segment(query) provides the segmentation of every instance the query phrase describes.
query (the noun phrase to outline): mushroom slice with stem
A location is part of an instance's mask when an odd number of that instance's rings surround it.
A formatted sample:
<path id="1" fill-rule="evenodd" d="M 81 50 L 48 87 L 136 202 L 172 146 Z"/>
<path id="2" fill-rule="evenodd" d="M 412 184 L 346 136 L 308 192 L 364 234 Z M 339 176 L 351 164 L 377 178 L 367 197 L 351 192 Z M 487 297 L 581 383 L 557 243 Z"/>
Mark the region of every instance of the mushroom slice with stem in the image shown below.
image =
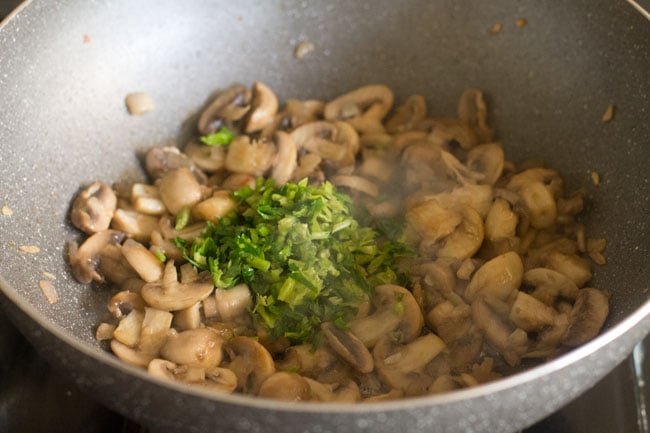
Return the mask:
<path id="1" fill-rule="evenodd" d="M 359 133 L 379 132 L 383 132 L 384 128 L 381 122 L 393 105 L 393 93 L 391 89 L 383 85 L 367 85 L 340 96 L 325 105 L 324 114 L 325 119 L 330 120 L 347 120 Z"/>
<path id="2" fill-rule="evenodd" d="M 100 181 L 95 181 L 79 193 L 73 203 L 72 211 L 70 215 L 72 224 L 89 235 L 108 229 L 116 208 L 117 202 L 117 198 L 115 193 L 110 186 Z"/>
<path id="3" fill-rule="evenodd" d="M 147 304 L 155 308 L 167 311 L 174 311 L 183 309 L 191 306 L 209 296 L 212 292 L 214 288 L 211 276 L 208 272 L 202 275 L 195 281 L 188 283 L 180 283 L 177 278 L 177 272 L 173 260 L 168 260 L 165 266 L 163 276 L 161 281 L 149 283 L 142 287 L 141 291 L 141 295 Z"/>
<path id="4" fill-rule="evenodd" d="M 87 284 L 93 281 L 103 282 L 104 278 L 97 270 L 101 251 L 107 245 L 120 243 L 124 238 L 124 233 L 114 230 L 109 229 L 94 234 L 87 238 L 80 247 L 75 242 L 69 243 L 69 260 L 72 272 L 74 276 L 80 283 Z"/>
<path id="5" fill-rule="evenodd" d="M 317 155 L 334 167 L 337 168 L 353 165 L 355 161 L 355 156 L 359 149 L 359 137 L 355 130 L 346 122 L 317 121 L 305 124 L 294 130 L 290 134 L 298 149 L 303 149 L 309 152 Z"/>
<path id="6" fill-rule="evenodd" d="M 143 245 L 132 239 L 127 239 L 122 246 L 121 250 L 126 260 L 144 281 L 149 282 L 154 282 L 160 279 L 163 274 L 163 263 L 151 252 Z"/>
<path id="7" fill-rule="evenodd" d="M 421 122 L 426 118 L 427 110 L 425 98 L 421 95 L 412 95 L 407 98 L 404 103 L 400 105 L 396 108 L 394 114 L 385 122 L 386 131 L 391 134 L 395 134 L 401 132 L 413 130 Z"/>
<path id="8" fill-rule="evenodd" d="M 235 173 L 241 173 L 256 176 L 262 176 L 272 165 L 275 154 L 275 147 L 272 143 L 262 140 L 255 140 L 251 142 L 250 136 L 242 135 L 237 137 L 230 143 L 226 157 L 225 163 L 225 167 L 229 170 Z"/>
<path id="9" fill-rule="evenodd" d="M 273 162 L 271 176 L 275 181 L 277 185 L 284 185 L 289 181 L 297 165 L 297 158 L 298 154 L 297 147 L 292 137 L 288 133 L 281 131 L 277 131 L 274 136 L 274 140 L 276 144 L 278 151 Z"/>
<path id="10" fill-rule="evenodd" d="M 494 185 L 501 176 L 504 165 L 504 154 L 503 149 L 499 143 L 485 143 L 477 146 L 470 150 L 467 155 L 466 165 L 469 169 L 482 175 L 482 178 L 479 183 Z"/>
<path id="11" fill-rule="evenodd" d="M 470 301 L 474 300 L 480 295 L 489 296 L 507 302 L 513 299 L 516 295 L 517 290 L 520 286 L 523 278 L 524 267 L 520 256 L 514 252 L 507 252 L 487 262 L 476 271 L 465 291 L 464 296 Z"/>
<path id="12" fill-rule="evenodd" d="M 383 336 L 393 332 L 399 342 L 409 342 L 419 335 L 424 323 L 424 319 L 419 305 L 409 290 L 397 285 L 384 284 L 375 287 L 375 293 L 372 299 L 375 309 L 373 313 L 365 317 L 353 319 L 350 323 L 350 333 L 362 341 L 366 347 L 371 348 Z"/>
<path id="13" fill-rule="evenodd" d="M 216 172 L 224 167 L 225 163 L 226 149 L 222 146 L 209 146 L 195 141 L 191 141 L 185 145 L 183 151 L 192 161 L 196 166 L 206 173 L 211 174 Z"/>
<path id="14" fill-rule="evenodd" d="M 255 340 L 249 337 L 243 336 L 235 336 L 226 343 L 225 348 L 230 360 L 226 367 L 234 372 L 237 377 L 238 384 L 237 389 L 247 394 L 257 395 L 261 386 L 264 381 L 275 372 L 275 367 L 273 359 L 271 355 L 265 347 Z"/>
<path id="15" fill-rule="evenodd" d="M 220 129 L 225 122 L 233 122 L 239 120 L 249 111 L 252 95 L 250 89 L 242 85 L 235 84 L 217 95 L 217 97 L 204 109 L 199 118 L 197 128 L 202 135 L 208 135 Z"/>
<path id="16" fill-rule="evenodd" d="M 175 363 L 180 364 L 202 367 L 208 369 L 216 367 L 221 363 L 223 355 L 222 347 L 224 342 L 223 338 L 215 331 L 210 328 L 197 328 L 199 329 L 186 330 L 169 337 L 159 351 L 162 357 Z"/>
<path id="17" fill-rule="evenodd" d="M 435 253 L 438 257 L 442 257 L 453 258 L 461 261 L 470 257 L 476 253 L 482 245 L 484 237 L 484 228 L 483 221 L 479 213 L 473 207 L 466 205 L 460 206 L 460 213 L 462 217 L 462 221 L 450 235 L 441 240 L 440 244 L 434 249 Z"/>
<path id="18" fill-rule="evenodd" d="M 253 84 L 252 95 L 252 105 L 247 118 L 244 132 L 248 134 L 262 129 L 266 126 L 273 122 L 276 113 L 278 109 L 278 102 L 277 98 L 271 89 L 263 83 L 258 81 Z"/>
<path id="19" fill-rule="evenodd" d="M 550 307 L 554 304 L 558 297 L 574 300 L 578 293 L 578 286 L 569 278 L 563 274 L 554 270 L 545 268 L 534 268 L 526 271 L 523 276 L 523 285 L 535 287 L 531 295 Z"/>
<path id="20" fill-rule="evenodd" d="M 231 371 L 225 368 L 218 367 L 207 370 L 197 367 L 193 367 L 178 365 L 170 361 L 156 358 L 151 360 L 147 366 L 148 372 L 153 376 L 161 379 L 204 387 L 206 389 L 223 393 L 231 393 L 237 388 L 237 380 L 235 374 Z"/>
<path id="21" fill-rule="evenodd" d="M 460 97 L 458 105 L 458 118 L 472 128 L 477 134 L 480 143 L 486 143 L 491 141 L 494 132 L 489 126 L 487 120 L 487 107 L 481 90 L 473 88 L 468 88 Z"/>
<path id="22" fill-rule="evenodd" d="M 131 311 L 136 310 L 144 311 L 145 304 L 141 296 L 137 293 L 126 290 L 125 291 L 121 291 L 114 295 L 108 303 L 107 307 L 112 316 L 119 319 L 129 314 Z"/>
<path id="23" fill-rule="evenodd" d="M 403 390 L 405 395 L 420 395 L 425 393 L 434 379 L 424 371 L 424 367 L 445 349 L 445 343 L 432 332 L 419 337 L 405 345 L 396 344 L 388 335 L 379 340 L 373 350 L 373 355 L 377 373 L 386 384 L 392 388 Z"/>
<path id="24" fill-rule="evenodd" d="M 361 340 L 360 340 L 352 334 L 344 331 L 338 328 L 331 322 L 322 322 L 321 329 L 328 343 L 332 349 L 357 370 L 362 373 L 370 373 L 374 368 L 373 359 L 371 354 Z"/>
<path id="25" fill-rule="evenodd" d="M 310 385 L 305 378 L 295 373 L 285 372 L 275 372 L 263 381 L 259 389 L 258 396 L 268 398 L 286 401 L 291 401 L 295 402 L 311 400 L 311 389 Z"/>
<path id="26" fill-rule="evenodd" d="M 567 331 L 562 340 L 562 344 L 573 347 L 583 344 L 596 336 L 602 327 L 606 319 L 609 312 L 609 299 L 607 295 L 598 289 L 592 288 L 584 288 L 579 290 L 575 303 L 569 317 L 569 325 Z"/>

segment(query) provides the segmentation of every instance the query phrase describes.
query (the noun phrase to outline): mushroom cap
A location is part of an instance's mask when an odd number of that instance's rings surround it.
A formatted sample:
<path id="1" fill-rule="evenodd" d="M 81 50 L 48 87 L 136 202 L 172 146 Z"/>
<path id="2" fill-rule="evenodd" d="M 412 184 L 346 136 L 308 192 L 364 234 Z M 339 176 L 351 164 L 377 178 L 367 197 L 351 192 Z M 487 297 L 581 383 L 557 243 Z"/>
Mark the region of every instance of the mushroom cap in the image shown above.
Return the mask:
<path id="1" fill-rule="evenodd" d="M 95 181 L 79 193 L 73 203 L 73 207 L 70 215 L 72 224 L 81 230 L 89 234 L 96 233 L 108 229 L 117 205 L 117 198 L 115 193 L 110 186 L 100 181 Z"/>
<path id="2" fill-rule="evenodd" d="M 216 367 L 221 363 L 223 355 L 222 347 L 224 342 L 223 338 L 215 331 L 210 328 L 198 328 L 180 332 L 174 335 L 170 336 L 160 350 L 162 357 L 175 363 L 202 367 L 208 369 Z"/>

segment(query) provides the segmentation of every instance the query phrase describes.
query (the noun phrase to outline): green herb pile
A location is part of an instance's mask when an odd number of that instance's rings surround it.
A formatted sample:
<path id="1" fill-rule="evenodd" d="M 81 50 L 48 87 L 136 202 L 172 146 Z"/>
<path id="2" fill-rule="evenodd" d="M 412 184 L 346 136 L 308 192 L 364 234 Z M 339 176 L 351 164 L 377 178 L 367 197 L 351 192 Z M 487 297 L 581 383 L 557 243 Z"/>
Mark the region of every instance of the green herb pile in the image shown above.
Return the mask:
<path id="1" fill-rule="evenodd" d="M 371 295 L 376 285 L 395 282 L 404 277 L 397 272 L 397 258 L 405 252 L 403 244 L 384 239 L 373 228 L 361 226 L 352 214 L 350 197 L 338 192 L 331 183 L 326 182 L 319 186 L 309 186 L 306 180 L 277 187 L 272 180 L 259 179 L 254 189 L 246 186 L 232 194 L 240 205 L 236 211 L 214 223 L 208 222 L 206 232 L 190 243 L 177 238 L 177 244 L 184 250 L 186 259 L 199 269 L 211 271 L 216 288 L 226 289 L 243 282 L 250 287 L 254 295 L 255 303 L 251 313 L 256 323 L 265 327 L 271 338 L 285 337 L 292 342 L 314 342 L 319 334 L 321 321 L 331 321 L 344 330 L 367 293 Z"/>

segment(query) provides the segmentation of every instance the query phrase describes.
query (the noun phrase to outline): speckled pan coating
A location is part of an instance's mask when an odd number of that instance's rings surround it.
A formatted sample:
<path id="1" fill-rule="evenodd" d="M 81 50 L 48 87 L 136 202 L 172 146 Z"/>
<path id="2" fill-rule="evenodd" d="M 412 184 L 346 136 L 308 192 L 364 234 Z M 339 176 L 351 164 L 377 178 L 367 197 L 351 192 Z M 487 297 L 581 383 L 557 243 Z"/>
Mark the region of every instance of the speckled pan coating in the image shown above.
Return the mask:
<path id="1" fill-rule="evenodd" d="M 2 305 L 41 352 L 107 405 L 154 428 L 167 431 L 260 432 L 509 432 L 533 423 L 587 389 L 625 357 L 650 328 L 648 315 L 650 182 L 650 24 L 623 1 L 594 0 L 556 1 L 366 1 L 362 2 L 258 1 L 31 1 L 0 27 L 0 203 L 13 211 L 12 216 L 0 214 L 0 282 Z M 457 97 L 468 85 L 485 89 L 493 120 L 506 151 L 515 161 L 531 158 L 543 159 L 566 175 L 569 190 L 584 187 L 589 195 L 589 233 L 608 239 L 608 265 L 597 270 L 593 285 L 612 291 L 612 312 L 605 334 L 591 343 L 546 365 L 486 386 L 442 396 L 363 406 L 307 405 L 296 406 L 235 396 L 215 397 L 155 382 L 140 371 L 120 364 L 93 340 L 94 326 L 105 316 L 106 291 L 75 284 L 65 265 L 65 242 L 78 236 L 68 223 L 69 202 L 81 185 L 97 179 L 142 178 L 135 150 L 184 140 L 209 93 L 234 82 L 248 83 L 263 80 L 283 99 L 291 97 L 327 99 L 366 83 L 388 83 L 400 99 L 414 93 L 427 95 L 431 113 L 454 116 Z M 123 102 L 126 93 L 145 91 L 153 97 L 157 110 L 144 116 L 128 116 Z M 54 275 L 60 302 L 49 306 L 37 285 L 45 271 Z M 295 46 L 306 39 L 315 45 L 314 51 L 298 61 L 293 55 Z M 613 121 L 604 124 L 600 118 L 609 104 L 617 106 Z M 18 246 L 38 245 L 38 254 L 23 253 Z M 597 188 L 591 182 L 590 171 L 599 172 L 602 182 Z M 495 23 L 503 24 L 499 34 L 489 33 Z M 514 24 L 520 17 L 528 21 L 521 29 Z"/>

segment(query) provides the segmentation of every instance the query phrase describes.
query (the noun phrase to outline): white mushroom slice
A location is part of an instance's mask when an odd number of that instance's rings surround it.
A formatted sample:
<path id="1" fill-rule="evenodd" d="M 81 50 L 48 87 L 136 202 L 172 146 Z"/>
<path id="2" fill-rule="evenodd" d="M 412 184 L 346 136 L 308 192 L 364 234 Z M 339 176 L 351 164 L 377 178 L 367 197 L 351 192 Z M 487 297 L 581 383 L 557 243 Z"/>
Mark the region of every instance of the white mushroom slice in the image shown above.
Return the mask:
<path id="1" fill-rule="evenodd" d="M 310 387 L 312 400 L 324 402 L 356 402 L 362 399 L 358 385 L 354 381 L 350 381 L 346 384 L 342 385 L 325 383 L 322 383 L 308 377 L 304 377 Z"/>
<path id="2" fill-rule="evenodd" d="M 424 372 L 424 367 L 445 349 L 445 343 L 436 335 L 429 333 L 417 338 L 407 345 L 399 345 L 394 343 L 388 335 L 379 340 L 373 350 L 373 355 L 377 373 L 388 386 L 403 391 L 405 395 L 423 395 L 434 379 Z"/>
<path id="3" fill-rule="evenodd" d="M 416 128 L 418 124 L 422 122 L 426 118 L 427 110 L 425 98 L 421 95 L 412 95 L 407 98 L 404 103 L 397 107 L 393 115 L 387 120 L 385 124 L 387 132 L 391 134 L 412 130 Z"/>
<path id="4" fill-rule="evenodd" d="M 144 281 L 149 282 L 154 282 L 160 279 L 163 274 L 163 263 L 143 245 L 132 239 L 127 239 L 122 246 L 122 253 L 127 261 Z"/>
<path id="5" fill-rule="evenodd" d="M 116 243 L 114 244 L 108 244 L 103 247 L 99 254 L 99 261 L 97 269 L 99 274 L 107 280 L 112 282 L 121 287 L 127 280 L 134 278 L 139 278 L 136 272 L 126 260 L 122 253 L 120 243 Z"/>
<path id="6" fill-rule="evenodd" d="M 114 339 L 129 347 L 135 347 L 139 344 L 144 316 L 144 311 L 134 309 L 124 317 L 120 321 L 114 332 Z"/>
<path id="7" fill-rule="evenodd" d="M 214 368 L 207 370 L 202 368 L 187 366 L 180 366 L 172 362 L 161 359 L 152 359 L 147 367 L 148 372 L 154 376 L 166 380 L 189 384 L 196 386 L 201 386 L 208 390 L 223 393 L 231 393 L 237 388 L 237 379 L 233 372 L 225 368 Z"/>
<path id="8" fill-rule="evenodd" d="M 210 328 L 200 328 L 183 331 L 169 337 L 161 348 L 160 353 L 162 357 L 175 363 L 179 364 L 195 366 L 210 369 L 216 367 L 221 363 L 223 355 L 223 347 L 224 340 L 217 332 Z"/>
<path id="9" fill-rule="evenodd" d="M 357 370 L 362 373 L 368 373 L 372 371 L 374 367 L 372 356 L 362 341 L 350 333 L 340 330 L 331 322 L 322 322 L 321 328 L 328 343 L 332 349 Z"/>
<path id="10" fill-rule="evenodd" d="M 278 370 L 283 370 L 296 371 L 304 376 L 317 377 L 324 372 L 333 369 L 335 365 L 339 362 L 339 359 L 328 346 L 320 345 L 315 349 L 309 344 L 301 344 L 287 348 L 282 359 L 277 361 Z"/>
<path id="11" fill-rule="evenodd" d="M 202 135 L 207 135 L 216 131 L 221 127 L 224 122 L 232 122 L 240 119 L 250 110 L 251 92 L 247 87 L 236 84 L 218 94 L 214 100 L 208 107 L 204 109 L 199 118 L 197 128 Z"/>
<path id="12" fill-rule="evenodd" d="M 516 234 L 516 229 L 518 221 L 518 218 L 516 214 L 512 209 L 510 204 L 505 200 L 501 198 L 496 198 L 492 204 L 487 214 L 485 221 L 485 238 L 490 241 L 496 241 L 502 239 L 513 238 Z"/>
<path id="13" fill-rule="evenodd" d="M 248 134 L 262 129 L 266 126 L 273 122 L 273 119 L 278 109 L 278 102 L 277 98 L 271 89 L 263 83 L 258 81 L 253 84 L 252 95 L 252 106 L 248 116 L 244 132 Z"/>
<path id="14" fill-rule="evenodd" d="M 469 333 L 472 327 L 471 312 L 470 306 L 466 304 L 462 305 L 455 305 L 449 301 L 443 301 L 437 305 L 427 313 L 426 318 L 427 324 L 448 344 L 465 336 Z"/>
<path id="15" fill-rule="evenodd" d="M 148 94 L 143 92 L 134 92 L 126 95 L 125 99 L 125 103 L 130 114 L 135 115 L 142 115 L 152 111 L 156 108 L 155 107 L 152 97 Z"/>
<path id="16" fill-rule="evenodd" d="M 350 323 L 350 332 L 364 343 L 366 347 L 371 348 L 384 335 L 397 331 L 397 340 L 401 342 L 409 342 L 420 334 L 424 321 L 420 307 L 410 291 L 400 286 L 386 284 L 377 286 L 372 301 L 375 307 L 375 311 L 367 317 L 353 319 Z"/>
<path id="17" fill-rule="evenodd" d="M 399 399 L 404 397 L 404 392 L 399 389 L 391 389 L 390 391 L 380 394 L 371 396 L 364 399 L 363 400 L 364 403 L 372 403 L 390 401 Z"/>
<path id="18" fill-rule="evenodd" d="M 430 142 L 446 146 L 454 142 L 459 144 L 462 149 L 469 150 L 479 144 L 479 139 L 475 131 L 464 122 L 462 120 L 445 118 L 429 118 L 420 123 L 418 129 L 424 130 L 429 132 L 427 138 Z"/>
<path id="19" fill-rule="evenodd" d="M 114 332 L 117 326 L 112 324 L 106 323 L 101 323 L 97 328 L 95 335 L 96 340 L 101 341 L 110 340 L 114 338 Z"/>
<path id="20" fill-rule="evenodd" d="M 263 381 L 259 389 L 258 396 L 268 398 L 285 401 L 290 401 L 295 402 L 311 400 L 311 388 L 309 383 L 301 376 L 295 373 L 283 372 L 276 372 Z"/>
<path id="21" fill-rule="evenodd" d="M 232 173 L 225 179 L 221 185 L 222 189 L 231 191 L 235 191 L 244 187 L 244 186 L 248 186 L 253 189 L 255 187 L 256 177 L 248 174 L 240 173 Z"/>
<path id="22" fill-rule="evenodd" d="M 598 289 L 592 288 L 584 288 L 579 291 L 569 317 L 569 326 L 562 340 L 562 344 L 573 347 L 578 346 L 590 340 L 596 336 L 602 327 L 609 313 L 609 301 L 608 296 Z"/>
<path id="23" fill-rule="evenodd" d="M 359 133 L 378 132 L 383 132 L 384 128 L 381 121 L 391 109 L 393 102 L 393 93 L 391 89 L 382 85 L 367 85 L 359 88 L 337 98 L 325 105 L 324 114 L 325 119 L 330 120 L 347 120 Z"/>
<path id="24" fill-rule="evenodd" d="M 137 350 L 122 343 L 116 339 L 112 339 L 110 343 L 111 351 L 121 360 L 131 365 L 138 367 L 147 367 L 154 357 L 152 354 L 142 352 Z"/>
<path id="25" fill-rule="evenodd" d="M 176 215 L 184 208 L 191 207 L 200 201 L 202 197 L 202 192 L 201 187 L 189 168 L 183 167 L 166 173 L 159 181 L 158 186 L 161 198 L 170 213 Z"/>
<path id="26" fill-rule="evenodd" d="M 418 204 L 408 209 L 406 215 L 406 219 L 409 229 L 417 233 L 425 245 L 434 244 L 453 233 L 462 221 L 462 214 L 455 209 L 447 207 L 440 200 L 434 199 L 430 199 Z"/>
<path id="27" fill-rule="evenodd" d="M 253 305 L 253 301 L 252 294 L 249 287 L 245 284 L 239 284 L 231 288 L 223 289 L 219 288 L 215 289 L 215 299 L 219 318 L 223 321 L 227 322 L 236 321 L 242 318 Z"/>
<path id="28" fill-rule="evenodd" d="M 518 327 L 526 331 L 531 332 L 539 331 L 554 324 L 557 312 L 552 308 L 532 296 L 517 290 L 517 295 L 510 311 L 509 319 Z"/>
<path id="29" fill-rule="evenodd" d="M 268 350 L 258 342 L 251 338 L 243 336 L 236 336 L 226 343 L 225 349 L 230 359 L 228 368 L 234 372 L 237 377 L 237 389 L 247 394 L 258 394 L 261 386 L 264 381 L 275 372 L 275 368 L 273 359 Z"/>
<path id="30" fill-rule="evenodd" d="M 230 212 L 236 209 L 237 203 L 232 197 L 230 192 L 225 190 L 213 192 L 213 196 L 196 204 L 192 209 L 192 214 L 199 219 L 207 221 L 216 221 Z"/>
<path id="31" fill-rule="evenodd" d="M 464 295 L 466 299 L 472 301 L 480 295 L 492 297 L 504 301 L 509 301 L 514 297 L 522 282 L 524 269 L 522 260 L 518 254 L 514 252 L 507 252 L 487 262 L 476 271 L 465 291 Z"/>
<path id="32" fill-rule="evenodd" d="M 193 305 L 187 308 L 174 312 L 174 316 L 173 323 L 175 328 L 182 331 L 186 330 L 195 329 L 201 327 L 202 320 L 201 315 L 201 302 L 198 302 Z"/>
<path id="33" fill-rule="evenodd" d="M 104 277 L 100 274 L 97 271 L 101 251 L 106 245 L 120 243 L 124 237 L 124 233 L 108 229 L 94 234 L 85 240 L 83 244 L 79 246 L 75 243 L 70 243 L 68 253 L 72 272 L 76 280 L 83 284 L 87 284 L 93 281 L 104 282 Z"/>
<path id="34" fill-rule="evenodd" d="M 305 178 L 314 178 L 324 180 L 324 176 L 319 168 L 322 161 L 322 159 L 319 155 L 308 153 L 307 154 L 300 156 L 298 160 L 298 165 L 292 175 L 292 181 L 299 181 Z"/>
<path id="35" fill-rule="evenodd" d="M 157 227 L 165 240 L 173 240 L 178 237 L 182 239 L 191 240 L 199 236 L 206 228 L 204 220 L 190 225 L 181 230 L 176 230 L 172 225 L 170 217 L 166 215 L 160 218 Z"/>
<path id="36" fill-rule="evenodd" d="M 458 118 L 474 129 L 479 139 L 479 143 L 486 143 L 492 140 L 493 131 L 489 126 L 487 122 L 487 107 L 482 93 L 479 89 L 469 88 L 462 95 L 459 100 L 458 107 Z"/>
<path id="37" fill-rule="evenodd" d="M 468 152 L 466 164 L 470 170 L 480 173 L 482 176 L 480 183 L 494 185 L 501 176 L 504 165 L 504 153 L 500 144 L 496 143 L 480 144 Z"/>
<path id="38" fill-rule="evenodd" d="M 182 251 L 172 242 L 171 238 L 166 239 L 159 230 L 152 230 L 150 234 L 150 240 L 151 250 L 155 255 L 157 251 L 158 252 L 164 255 L 166 260 L 172 260 L 181 261 L 184 259 Z"/>
<path id="39" fill-rule="evenodd" d="M 514 175 L 510 179 L 507 184 L 507 189 L 518 192 L 524 187 L 533 183 L 540 182 L 552 193 L 553 197 L 557 199 L 563 195 L 564 186 L 562 178 L 556 170 L 544 168 L 530 168 Z"/>
<path id="40" fill-rule="evenodd" d="M 195 165 L 206 173 L 210 174 L 218 171 L 223 168 L 225 164 L 226 148 L 222 146 L 210 146 L 193 141 L 192 141 L 187 144 L 183 150 L 186 155 L 190 158 Z"/>
<path id="41" fill-rule="evenodd" d="M 312 122 L 322 118 L 325 105 L 324 102 L 317 100 L 302 100 L 288 99 L 285 104 L 285 108 L 290 125 L 290 127 L 294 129 L 306 123 Z"/>
<path id="42" fill-rule="evenodd" d="M 583 287 L 586 282 L 590 280 L 592 276 L 591 265 L 589 261 L 574 254 L 564 254 L 559 252 L 555 252 L 548 255 L 545 260 L 546 267 L 557 271 L 566 276 L 575 283 L 578 288 Z"/>
<path id="43" fill-rule="evenodd" d="M 344 167 L 354 164 L 354 158 L 359 149 L 359 137 L 355 130 L 346 122 L 336 122 L 318 121 L 305 124 L 291 132 L 291 136 L 295 143 L 298 149 L 305 149 L 320 156 L 325 160 L 337 167 Z"/>
<path id="44" fill-rule="evenodd" d="M 196 171 L 191 160 L 175 146 L 157 146 L 149 149 L 145 156 L 145 166 L 147 173 L 151 179 L 156 180 L 160 178 L 169 172 L 182 167 L 189 167 L 194 173 Z"/>
<path id="45" fill-rule="evenodd" d="M 331 182 L 335 185 L 339 187 L 346 187 L 356 191 L 361 192 L 371 197 L 377 197 L 379 194 L 379 190 L 378 186 L 374 183 L 364 178 L 359 176 L 343 175 L 336 175 L 331 178 Z"/>
<path id="46" fill-rule="evenodd" d="M 133 210 L 117 209 L 111 223 L 111 227 L 114 229 L 125 233 L 134 239 L 140 242 L 149 242 L 151 232 L 157 228 L 158 224 L 158 220 L 155 216 L 142 214 Z"/>
<path id="47" fill-rule="evenodd" d="M 167 210 L 159 195 L 158 190 L 155 186 L 140 183 L 136 183 L 132 185 L 130 197 L 134 209 L 138 212 L 145 214 L 158 216 L 164 214 Z"/>
<path id="48" fill-rule="evenodd" d="M 538 229 L 544 229 L 549 227 L 556 222 L 557 214 L 557 209 L 556 202 L 549 188 L 540 182 L 534 182 L 524 186 L 518 190 L 521 197 L 521 202 L 528 215 L 532 227 Z"/>
<path id="49" fill-rule="evenodd" d="M 271 176 L 275 181 L 277 185 L 284 185 L 290 180 L 294 171 L 297 166 L 297 155 L 298 157 L 297 147 L 291 136 L 285 132 L 281 131 L 276 131 L 274 138 L 278 151 L 274 161 Z"/>
<path id="50" fill-rule="evenodd" d="M 110 186 L 100 181 L 96 181 L 79 193 L 73 203 L 72 210 L 70 215 L 72 224 L 89 235 L 108 229 L 116 208 L 117 198 L 115 193 Z"/>
<path id="51" fill-rule="evenodd" d="M 545 268 L 534 268 L 526 271 L 523 276 L 523 282 L 524 284 L 535 288 L 531 294 L 535 298 L 539 300 L 547 305 L 551 306 L 555 303 L 556 299 L 560 296 L 567 299 L 575 299 L 578 293 L 578 288 L 573 281 L 563 274 L 554 270 Z"/>
<path id="52" fill-rule="evenodd" d="M 166 264 L 163 275 L 162 281 L 147 283 L 141 290 L 141 295 L 147 304 L 155 308 L 167 311 L 175 311 L 187 308 L 209 296 L 212 292 L 214 287 L 211 276 L 207 273 L 196 281 L 184 284 L 177 281 L 177 273 L 173 260 L 169 260 Z"/>
<path id="53" fill-rule="evenodd" d="M 145 304 L 142 298 L 138 293 L 125 290 L 119 292 L 113 296 L 107 305 L 108 310 L 112 315 L 114 317 L 119 319 L 129 314 L 133 310 L 144 311 Z"/>
<path id="54" fill-rule="evenodd" d="M 229 145 L 225 163 L 225 167 L 232 172 L 246 174 L 254 176 L 261 176 L 271 167 L 275 153 L 275 149 L 274 145 L 266 141 L 256 140 L 251 143 L 250 136 L 242 135 L 235 138 Z"/>
<path id="55" fill-rule="evenodd" d="M 154 356 L 158 356 L 160 349 L 165 343 L 171 332 L 171 325 L 173 317 L 171 313 L 153 308 L 145 307 L 139 343 L 138 344 L 138 350 L 144 353 L 152 354 Z"/>

